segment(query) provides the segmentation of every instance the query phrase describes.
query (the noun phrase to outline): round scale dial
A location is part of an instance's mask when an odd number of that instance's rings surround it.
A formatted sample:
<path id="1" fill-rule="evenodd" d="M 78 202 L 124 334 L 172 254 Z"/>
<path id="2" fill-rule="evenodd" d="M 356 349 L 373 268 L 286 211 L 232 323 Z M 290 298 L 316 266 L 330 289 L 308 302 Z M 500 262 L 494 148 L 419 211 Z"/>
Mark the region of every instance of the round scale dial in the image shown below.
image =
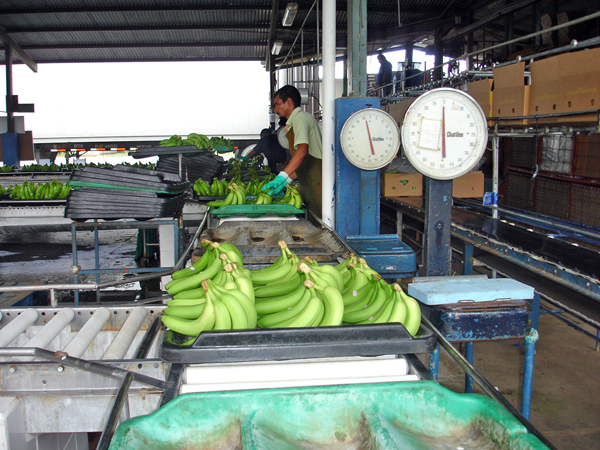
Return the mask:
<path id="1" fill-rule="evenodd" d="M 486 148 L 488 136 L 485 114 L 472 97 L 462 91 L 450 88 L 439 88 L 427 92 L 416 99 L 407 110 L 403 121 L 401 135 L 404 152 L 409 161 L 420 173 L 433 179 L 446 180 L 453 179 L 465 174 L 475 167 L 481 158 Z"/>
<path id="2" fill-rule="evenodd" d="M 341 150 L 350 163 L 359 168 L 366 170 L 375 170 L 385 166 L 395 157 L 398 151 L 400 142 L 398 126 L 394 118 L 383 110 L 372 108 L 366 108 L 353 113 L 345 122 L 341 131 L 340 140 Z"/>

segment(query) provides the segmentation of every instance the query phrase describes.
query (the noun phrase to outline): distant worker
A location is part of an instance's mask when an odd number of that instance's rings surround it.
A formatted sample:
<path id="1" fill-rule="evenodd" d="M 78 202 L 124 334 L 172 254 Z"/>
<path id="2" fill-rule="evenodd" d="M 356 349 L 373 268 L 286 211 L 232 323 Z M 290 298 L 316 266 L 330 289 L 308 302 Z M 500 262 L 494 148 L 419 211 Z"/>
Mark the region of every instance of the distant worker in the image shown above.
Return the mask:
<path id="1" fill-rule="evenodd" d="M 380 87 L 389 84 L 389 86 L 383 87 L 382 92 L 383 96 L 387 96 L 391 94 L 392 90 L 392 73 L 392 65 L 385 57 L 382 53 L 379 53 L 377 58 L 378 58 L 380 64 L 380 68 L 376 78 L 376 83 L 378 87 Z"/>
<path id="2" fill-rule="evenodd" d="M 322 140 L 321 131 L 317 122 L 312 115 L 301 110 L 301 94 L 294 86 L 286 85 L 277 91 L 274 99 L 275 111 L 279 116 L 287 119 L 286 126 L 286 136 L 289 142 L 289 149 L 291 158 L 284 170 L 280 172 L 274 180 L 266 184 L 262 189 L 276 195 L 284 191 L 287 184 L 291 183 L 294 178 L 298 180 L 300 192 L 307 207 L 317 214 L 321 214 L 322 178 Z"/>
<path id="3" fill-rule="evenodd" d="M 266 128 L 260 132 L 260 140 L 250 153 L 246 156 L 250 158 L 255 156 L 261 154 L 267 159 L 269 168 L 270 168 L 272 173 L 277 173 L 277 164 L 286 162 L 288 159 L 287 150 L 279 144 L 279 141 L 277 135 L 272 133 L 270 129 Z"/>

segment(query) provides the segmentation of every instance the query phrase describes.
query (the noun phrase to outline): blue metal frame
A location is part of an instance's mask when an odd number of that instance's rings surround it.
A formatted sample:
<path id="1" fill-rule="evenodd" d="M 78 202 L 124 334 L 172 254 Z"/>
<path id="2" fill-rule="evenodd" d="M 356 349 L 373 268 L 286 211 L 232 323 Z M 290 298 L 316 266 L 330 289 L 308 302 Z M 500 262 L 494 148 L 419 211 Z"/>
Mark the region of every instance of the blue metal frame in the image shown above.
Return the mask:
<path id="1" fill-rule="evenodd" d="M 73 267 L 78 267 L 77 233 L 77 229 L 84 227 L 86 228 L 93 227 L 94 235 L 94 246 L 95 264 L 94 269 L 79 269 L 74 275 L 74 283 L 79 285 L 79 276 L 89 274 L 95 275 L 96 283 L 100 284 L 100 274 L 117 273 L 137 273 L 160 272 L 166 269 L 162 267 L 154 268 L 133 268 L 111 269 L 113 268 L 100 269 L 99 246 L 99 242 L 98 229 L 136 229 L 157 228 L 162 225 L 172 225 L 174 228 L 174 259 L 178 260 L 182 245 L 179 220 L 173 219 L 171 220 L 133 221 L 120 221 L 102 222 L 98 221 L 78 223 L 73 221 L 71 225 L 72 245 Z M 75 305 L 79 305 L 79 291 L 77 288 L 74 292 L 74 297 Z"/>
<path id="2" fill-rule="evenodd" d="M 567 271 L 556 265 L 544 261 L 537 258 L 533 258 L 527 254 L 509 247 L 505 245 L 493 242 L 487 238 L 476 234 L 471 230 L 462 229 L 453 224 L 452 229 L 452 233 L 468 244 L 474 245 L 489 253 L 493 254 L 534 272 L 592 298 L 600 301 L 600 285 L 597 284 L 582 276 Z"/>

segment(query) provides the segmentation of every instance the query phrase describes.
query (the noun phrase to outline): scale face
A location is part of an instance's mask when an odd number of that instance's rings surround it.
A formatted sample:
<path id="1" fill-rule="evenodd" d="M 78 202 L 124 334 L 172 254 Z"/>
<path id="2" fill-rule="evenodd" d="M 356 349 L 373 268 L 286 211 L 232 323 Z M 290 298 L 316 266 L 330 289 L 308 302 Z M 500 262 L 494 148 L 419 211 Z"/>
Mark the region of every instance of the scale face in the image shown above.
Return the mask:
<path id="1" fill-rule="evenodd" d="M 350 163 L 361 169 L 368 170 L 375 170 L 385 166 L 395 157 L 398 151 L 400 142 L 398 125 L 393 117 L 384 111 L 376 108 L 366 108 L 353 113 L 345 122 L 340 133 L 340 145 L 343 153 Z"/>
<path id="2" fill-rule="evenodd" d="M 402 126 L 401 137 L 405 154 L 413 166 L 422 174 L 433 179 L 444 180 L 454 179 L 468 172 L 476 166 L 485 151 L 488 137 L 486 117 L 478 103 L 466 93 L 452 88 L 439 88 L 427 92 L 416 99 L 407 110 Z"/>
<path id="3" fill-rule="evenodd" d="M 289 149 L 289 141 L 286 135 L 285 127 L 280 127 L 278 130 L 277 135 L 278 141 L 281 146 L 286 149 Z"/>

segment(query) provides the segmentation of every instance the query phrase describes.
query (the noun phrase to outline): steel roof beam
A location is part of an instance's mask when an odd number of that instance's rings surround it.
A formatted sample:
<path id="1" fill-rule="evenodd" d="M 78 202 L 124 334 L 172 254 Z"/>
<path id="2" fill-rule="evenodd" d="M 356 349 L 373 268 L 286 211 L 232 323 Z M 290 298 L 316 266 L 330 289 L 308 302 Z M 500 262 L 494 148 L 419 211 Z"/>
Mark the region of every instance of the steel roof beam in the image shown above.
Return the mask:
<path id="1" fill-rule="evenodd" d="M 35 60 L 8 34 L 4 28 L 0 27 L 0 40 L 2 40 L 6 46 L 11 46 L 12 54 L 18 58 L 22 62 L 28 66 L 32 71 L 37 73 L 37 64 Z"/>
<path id="2" fill-rule="evenodd" d="M 113 48 L 150 48 L 205 47 L 228 47 L 232 46 L 239 47 L 258 47 L 267 45 L 267 40 L 262 40 L 255 42 L 206 42 L 184 43 L 117 43 L 95 44 L 67 44 L 29 45 L 23 46 L 24 49 L 31 50 L 60 49 L 90 49 Z"/>
<path id="3" fill-rule="evenodd" d="M 220 25 L 211 24 L 177 25 L 163 25 L 165 26 L 149 25 L 117 26 L 105 26 L 87 27 L 83 26 L 67 27 L 41 27 L 13 28 L 7 29 L 6 32 L 14 34 L 21 33 L 41 33 L 64 32 L 100 32 L 105 31 L 109 32 L 118 31 L 155 31 L 178 30 L 201 30 L 205 29 L 210 30 L 244 30 L 255 31 L 260 30 L 265 32 L 269 30 L 269 24 L 259 24 L 254 23 L 250 24 Z"/>

